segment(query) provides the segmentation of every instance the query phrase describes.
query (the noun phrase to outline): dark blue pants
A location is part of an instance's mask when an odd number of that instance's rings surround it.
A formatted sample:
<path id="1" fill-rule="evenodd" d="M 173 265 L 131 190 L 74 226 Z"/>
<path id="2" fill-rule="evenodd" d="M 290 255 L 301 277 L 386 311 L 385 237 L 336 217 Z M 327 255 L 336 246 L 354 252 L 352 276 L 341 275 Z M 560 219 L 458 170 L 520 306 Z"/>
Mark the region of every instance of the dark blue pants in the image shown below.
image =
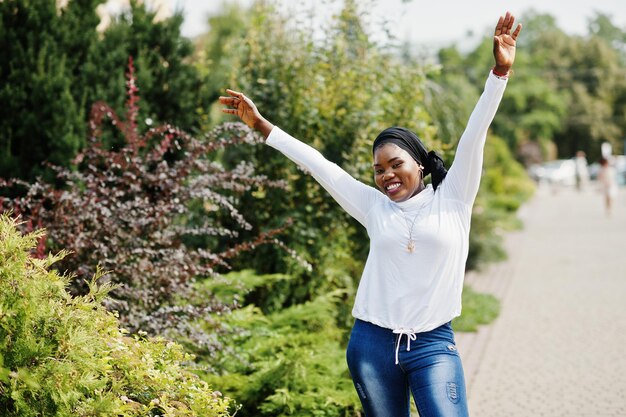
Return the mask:
<path id="1" fill-rule="evenodd" d="M 449 322 L 429 332 L 415 333 L 412 338 L 407 334 L 396 334 L 391 330 L 357 319 L 353 328 L 347 350 L 348 366 L 356 389 L 364 409 L 366 417 L 410 417 L 410 392 L 412 394 L 421 417 L 468 417 L 468 412 L 464 376 L 460 358 L 454 342 L 454 335 Z M 410 351 L 407 351 L 407 343 L 410 343 Z M 398 355 L 398 364 L 396 364 L 396 351 Z"/>

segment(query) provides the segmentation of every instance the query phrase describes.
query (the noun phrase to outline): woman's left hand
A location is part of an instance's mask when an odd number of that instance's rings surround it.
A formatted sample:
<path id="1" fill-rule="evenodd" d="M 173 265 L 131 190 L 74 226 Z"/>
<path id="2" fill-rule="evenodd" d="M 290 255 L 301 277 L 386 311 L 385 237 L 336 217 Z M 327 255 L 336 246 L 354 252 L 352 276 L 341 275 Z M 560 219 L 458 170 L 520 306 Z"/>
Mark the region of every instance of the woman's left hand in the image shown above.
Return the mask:
<path id="1" fill-rule="evenodd" d="M 514 31 L 511 33 L 515 19 L 508 11 L 504 17 L 500 17 L 495 29 L 493 51 L 496 64 L 494 70 L 500 74 L 508 74 L 515 60 L 516 40 L 522 28 L 522 24 L 518 24 Z"/>
<path id="2" fill-rule="evenodd" d="M 238 117 L 248 126 L 259 131 L 267 138 L 274 126 L 263 117 L 251 99 L 247 97 L 242 93 L 230 89 L 226 89 L 229 96 L 220 96 L 218 101 L 222 104 L 233 108 L 221 109 L 225 113 L 234 115 Z"/>

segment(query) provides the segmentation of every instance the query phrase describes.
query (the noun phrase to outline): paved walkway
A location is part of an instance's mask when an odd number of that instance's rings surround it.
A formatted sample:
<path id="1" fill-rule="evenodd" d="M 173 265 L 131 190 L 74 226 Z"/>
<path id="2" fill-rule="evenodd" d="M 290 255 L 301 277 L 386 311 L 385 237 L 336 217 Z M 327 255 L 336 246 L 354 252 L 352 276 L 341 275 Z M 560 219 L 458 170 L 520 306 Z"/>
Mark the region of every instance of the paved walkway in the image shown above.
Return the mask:
<path id="1" fill-rule="evenodd" d="M 536 416 L 601 417 L 626 416 L 626 189 L 621 190 L 610 218 L 605 215 L 601 195 L 591 190 L 580 193 L 573 190 L 562 190 L 555 194 L 547 188 L 540 188 L 534 198 L 522 211 L 521 216 L 525 224 L 524 230 L 507 235 L 506 244 L 510 260 L 491 267 L 480 273 L 468 275 L 467 282 L 476 290 L 494 293 L 501 301 L 501 315 L 492 325 L 482 327 L 477 334 L 457 334 L 457 342 L 464 361 L 467 380 L 470 412 L 473 417 L 523 417 Z"/>

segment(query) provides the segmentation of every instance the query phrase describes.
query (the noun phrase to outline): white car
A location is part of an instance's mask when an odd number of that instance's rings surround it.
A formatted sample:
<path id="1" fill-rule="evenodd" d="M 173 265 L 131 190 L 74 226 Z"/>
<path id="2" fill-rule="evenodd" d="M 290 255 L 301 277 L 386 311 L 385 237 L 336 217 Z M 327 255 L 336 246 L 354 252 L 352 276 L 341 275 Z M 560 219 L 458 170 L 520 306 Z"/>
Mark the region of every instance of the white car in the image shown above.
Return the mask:
<path id="1" fill-rule="evenodd" d="M 529 168 L 529 174 L 534 180 L 540 183 L 546 183 L 554 185 L 571 186 L 576 186 L 576 165 L 574 159 L 560 159 L 558 160 L 549 161 L 539 165 L 534 165 Z"/>

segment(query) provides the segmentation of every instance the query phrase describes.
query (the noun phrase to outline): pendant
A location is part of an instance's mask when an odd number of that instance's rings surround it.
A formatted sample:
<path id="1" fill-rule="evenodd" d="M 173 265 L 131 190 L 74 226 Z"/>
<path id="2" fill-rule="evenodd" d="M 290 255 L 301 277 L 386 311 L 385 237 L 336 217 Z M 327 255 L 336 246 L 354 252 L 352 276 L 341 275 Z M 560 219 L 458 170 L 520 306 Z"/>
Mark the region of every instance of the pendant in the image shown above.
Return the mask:
<path id="1" fill-rule="evenodd" d="M 413 240 L 411 239 L 408 244 L 407 247 L 407 249 L 409 253 L 413 253 L 415 249 L 415 244 Z"/>

